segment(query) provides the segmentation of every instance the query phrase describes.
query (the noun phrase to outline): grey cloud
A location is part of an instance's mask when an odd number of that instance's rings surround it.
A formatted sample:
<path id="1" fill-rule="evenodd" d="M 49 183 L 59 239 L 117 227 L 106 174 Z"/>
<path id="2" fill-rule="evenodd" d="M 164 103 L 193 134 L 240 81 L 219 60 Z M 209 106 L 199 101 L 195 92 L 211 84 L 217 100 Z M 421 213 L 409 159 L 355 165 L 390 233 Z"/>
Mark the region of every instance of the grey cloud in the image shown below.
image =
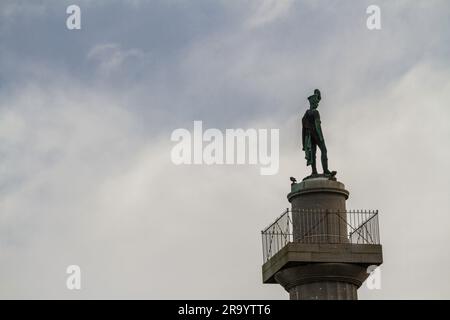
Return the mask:
<path id="1" fill-rule="evenodd" d="M 449 298 L 446 253 L 450 180 L 445 165 L 449 163 L 449 83 L 447 2 L 419 2 L 412 6 L 406 1 L 381 1 L 383 29 L 372 33 L 365 28 L 365 9 L 369 2 L 345 3 L 338 1 L 295 1 L 275 12 L 262 9 L 260 1 L 130 1 L 80 1 L 83 12 L 83 30 L 72 33 L 65 29 L 65 1 L 23 2 L 15 9 L 4 11 L 12 2 L 0 4 L 2 14 L 17 17 L 2 23 L 0 31 L 0 283 L 0 297 L 65 298 L 287 298 L 282 288 L 260 284 L 261 247 L 258 232 L 288 205 L 285 197 L 289 187 L 288 177 L 308 174 L 299 145 L 299 116 L 306 107 L 306 96 L 318 85 L 325 95 L 320 107 L 332 167 L 350 190 L 349 208 L 379 208 L 385 256 L 382 291 L 361 290 L 361 298 Z M 191 129 L 193 120 L 203 120 L 206 127 L 229 128 L 281 128 L 281 173 L 271 177 L 261 177 L 257 167 L 175 166 L 170 162 L 170 133 L 179 126 Z M 65 287 L 65 269 L 70 263 L 82 266 L 84 288 L 80 293 L 69 292 Z M 175 291 L 166 282 L 177 282 L 179 290 Z"/>

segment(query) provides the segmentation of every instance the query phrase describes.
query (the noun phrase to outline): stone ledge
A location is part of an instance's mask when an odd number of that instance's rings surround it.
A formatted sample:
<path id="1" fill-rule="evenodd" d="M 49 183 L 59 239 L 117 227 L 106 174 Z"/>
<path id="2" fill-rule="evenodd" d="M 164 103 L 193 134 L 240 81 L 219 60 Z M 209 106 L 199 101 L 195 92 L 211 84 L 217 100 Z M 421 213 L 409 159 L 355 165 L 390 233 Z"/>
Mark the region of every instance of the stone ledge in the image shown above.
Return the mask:
<path id="1" fill-rule="evenodd" d="M 357 264 L 362 266 L 377 265 L 381 265 L 383 261 L 382 254 L 382 245 L 360 244 L 315 244 L 289 243 L 262 266 L 263 283 L 276 283 L 274 275 L 281 270 L 290 267 L 314 263 L 344 263 Z"/>
<path id="2" fill-rule="evenodd" d="M 345 188 L 344 184 L 338 181 L 332 180 L 325 178 L 314 178 L 306 180 L 301 182 L 292 184 L 291 187 L 291 192 L 287 195 L 289 202 L 294 197 L 304 194 L 309 193 L 317 193 L 317 192 L 321 193 L 326 192 L 339 193 L 343 195 L 348 199 L 349 193 Z"/>

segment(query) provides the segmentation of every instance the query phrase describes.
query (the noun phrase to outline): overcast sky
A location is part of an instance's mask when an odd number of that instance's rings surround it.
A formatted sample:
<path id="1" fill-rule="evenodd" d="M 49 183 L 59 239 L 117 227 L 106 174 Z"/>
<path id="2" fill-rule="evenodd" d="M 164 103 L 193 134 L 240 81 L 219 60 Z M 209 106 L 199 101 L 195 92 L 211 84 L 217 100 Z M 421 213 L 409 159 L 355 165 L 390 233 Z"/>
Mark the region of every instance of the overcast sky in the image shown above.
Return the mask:
<path id="1" fill-rule="evenodd" d="M 351 193 L 346 207 L 354 209 L 379 209 L 384 259 L 381 290 L 359 290 L 360 299 L 450 298 L 450 144 L 450 4 L 447 0 L 345 1 L 289 0 L 63 0 L 2 0 L 0 4 L 0 298 L 76 298 L 287 299 L 288 295 L 280 286 L 261 284 L 262 253 L 260 231 L 288 207 L 289 176 L 301 178 L 309 174 L 300 147 L 300 118 L 307 106 L 306 98 L 317 86 L 322 92 L 320 110 L 331 167 Z M 192 129 L 194 120 L 202 120 L 205 128 L 280 128 L 280 173 L 262 177 L 257 166 L 175 166 L 170 159 L 172 131 L 178 128 Z M 69 291 L 66 287 L 66 266 L 76 264 L 82 269 L 82 291 Z M 82 9 L 82 30 L 66 29 L 66 7 L 77 3 Z M 371 4 L 380 5 L 382 30 L 371 31 L 366 28 L 366 7 Z"/>

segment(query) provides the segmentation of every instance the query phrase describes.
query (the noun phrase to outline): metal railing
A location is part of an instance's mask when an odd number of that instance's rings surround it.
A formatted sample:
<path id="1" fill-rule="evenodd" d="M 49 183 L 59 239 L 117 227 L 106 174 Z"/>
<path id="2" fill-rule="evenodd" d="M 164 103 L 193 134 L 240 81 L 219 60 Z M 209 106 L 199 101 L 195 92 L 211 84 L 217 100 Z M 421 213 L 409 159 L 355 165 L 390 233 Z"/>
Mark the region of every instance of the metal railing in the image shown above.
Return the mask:
<path id="1" fill-rule="evenodd" d="M 293 240 L 293 228 L 291 211 L 287 208 L 272 224 L 262 231 L 263 258 L 265 263 L 267 261 L 274 255 L 290 242 L 294 241 Z"/>
<path id="2" fill-rule="evenodd" d="M 379 234 L 378 215 L 378 210 L 348 210 L 344 211 L 322 210 L 297 210 L 293 212 L 287 208 L 272 224 L 262 231 L 263 258 L 265 263 L 286 245 L 291 242 L 306 243 L 310 244 L 323 243 L 380 244 Z"/>

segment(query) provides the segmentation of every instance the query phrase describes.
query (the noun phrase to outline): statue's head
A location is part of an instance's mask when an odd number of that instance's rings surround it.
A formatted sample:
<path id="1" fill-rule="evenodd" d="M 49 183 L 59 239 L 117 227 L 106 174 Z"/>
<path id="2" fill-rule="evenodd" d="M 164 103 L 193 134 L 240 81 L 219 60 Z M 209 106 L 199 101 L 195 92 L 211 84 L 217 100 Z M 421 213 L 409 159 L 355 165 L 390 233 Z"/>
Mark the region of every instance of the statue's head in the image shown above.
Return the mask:
<path id="1" fill-rule="evenodd" d="M 321 99 L 321 94 L 319 89 L 315 89 L 313 95 L 308 97 L 309 102 L 312 109 L 316 109 L 317 108 L 319 103 Z"/>

